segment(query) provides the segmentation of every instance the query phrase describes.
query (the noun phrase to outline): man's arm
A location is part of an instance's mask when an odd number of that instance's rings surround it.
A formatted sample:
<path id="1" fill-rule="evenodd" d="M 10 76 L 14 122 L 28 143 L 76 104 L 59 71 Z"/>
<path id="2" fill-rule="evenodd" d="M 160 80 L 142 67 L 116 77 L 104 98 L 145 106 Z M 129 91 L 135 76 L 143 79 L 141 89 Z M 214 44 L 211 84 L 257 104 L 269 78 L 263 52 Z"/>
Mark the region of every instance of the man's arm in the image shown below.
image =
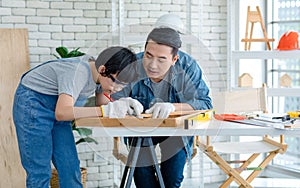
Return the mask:
<path id="1" fill-rule="evenodd" d="M 179 93 L 178 96 L 183 99 L 182 103 L 188 103 L 193 109 L 197 110 L 212 109 L 212 104 L 211 99 L 209 96 L 209 89 L 202 77 L 202 71 L 197 61 L 194 59 L 189 55 L 185 53 L 180 51 L 179 54 L 180 58 L 179 58 L 177 66 L 179 66 L 183 69 L 184 73 L 185 73 L 183 78 L 184 80 L 184 84 L 182 89 L 182 93 Z"/>

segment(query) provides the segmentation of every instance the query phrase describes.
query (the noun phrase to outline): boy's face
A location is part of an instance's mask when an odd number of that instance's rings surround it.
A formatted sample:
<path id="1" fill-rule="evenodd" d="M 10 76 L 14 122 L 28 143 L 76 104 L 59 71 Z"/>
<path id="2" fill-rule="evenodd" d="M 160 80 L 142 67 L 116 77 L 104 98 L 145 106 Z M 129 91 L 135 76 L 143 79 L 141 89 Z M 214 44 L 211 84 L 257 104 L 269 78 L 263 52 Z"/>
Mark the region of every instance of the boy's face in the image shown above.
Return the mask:
<path id="1" fill-rule="evenodd" d="M 151 40 L 149 40 L 144 52 L 144 54 L 143 65 L 147 75 L 152 81 L 157 82 L 161 81 L 169 70 L 172 65 L 174 65 L 178 58 L 177 54 L 174 58 L 172 55 L 172 47 L 166 45 L 158 44 L 155 42 Z"/>
<path id="2" fill-rule="evenodd" d="M 98 79 L 98 80 L 101 85 L 103 92 L 111 94 L 115 93 L 122 90 L 127 84 L 122 82 L 117 79 L 117 74 L 111 74 L 107 76 L 101 75 L 101 73 L 104 73 L 106 68 L 105 67 L 104 65 L 101 65 L 99 68 L 98 72 L 100 73 Z"/>

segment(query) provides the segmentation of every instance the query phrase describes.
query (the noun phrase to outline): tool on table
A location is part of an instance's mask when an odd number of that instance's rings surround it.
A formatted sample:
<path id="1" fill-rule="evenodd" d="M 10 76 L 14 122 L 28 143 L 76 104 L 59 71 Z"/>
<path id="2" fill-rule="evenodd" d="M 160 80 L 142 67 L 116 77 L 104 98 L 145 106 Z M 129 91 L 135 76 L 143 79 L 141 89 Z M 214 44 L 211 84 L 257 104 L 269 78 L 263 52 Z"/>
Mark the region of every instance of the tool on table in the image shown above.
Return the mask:
<path id="1" fill-rule="evenodd" d="M 254 119 L 264 120 L 272 122 L 282 122 L 289 121 L 291 119 L 289 114 L 285 113 L 261 113 L 263 114 L 258 114 L 260 115 L 256 118 Z"/>
<path id="2" fill-rule="evenodd" d="M 194 126 L 194 122 L 199 121 L 203 122 L 211 120 L 214 114 L 214 111 L 212 110 L 203 110 L 205 111 L 200 110 L 200 111 L 193 114 L 191 114 L 191 116 L 186 118 L 184 121 L 184 127 L 185 129 L 189 129 L 190 126 Z"/>
<path id="3" fill-rule="evenodd" d="M 286 113 L 289 114 L 291 118 L 300 118 L 300 110 L 296 111 L 290 111 Z"/>
<path id="4" fill-rule="evenodd" d="M 220 120 L 228 121 L 233 120 L 245 120 L 246 118 L 247 117 L 235 114 L 215 114 L 214 117 L 215 119 Z"/>
<path id="5" fill-rule="evenodd" d="M 207 110 L 199 114 L 194 116 L 195 117 L 188 118 L 191 120 L 206 121 L 212 119 L 214 113 L 215 112 L 211 110 Z"/>
<path id="6" fill-rule="evenodd" d="M 288 114 L 282 113 L 284 114 L 278 114 L 274 113 L 276 114 L 261 114 L 259 117 L 253 118 L 254 120 L 259 121 L 270 123 L 271 123 L 271 125 L 275 124 L 275 125 L 279 124 L 283 124 L 285 128 L 290 128 L 295 126 L 296 118 L 291 118 L 290 114 L 286 113 Z"/>
<path id="7" fill-rule="evenodd" d="M 282 121 L 282 119 L 290 119 L 286 116 L 279 116 L 283 118 L 279 119 L 278 120 L 278 115 L 274 116 L 276 121 L 272 121 L 272 118 L 268 119 L 267 118 L 263 118 L 253 117 L 249 119 L 248 120 L 246 116 L 243 116 L 235 114 L 216 114 L 214 115 L 215 119 L 219 120 L 235 122 L 245 124 L 259 126 L 266 127 L 270 127 L 278 129 L 283 129 L 285 128 L 285 124 Z M 271 115 L 270 117 L 272 117 Z"/>

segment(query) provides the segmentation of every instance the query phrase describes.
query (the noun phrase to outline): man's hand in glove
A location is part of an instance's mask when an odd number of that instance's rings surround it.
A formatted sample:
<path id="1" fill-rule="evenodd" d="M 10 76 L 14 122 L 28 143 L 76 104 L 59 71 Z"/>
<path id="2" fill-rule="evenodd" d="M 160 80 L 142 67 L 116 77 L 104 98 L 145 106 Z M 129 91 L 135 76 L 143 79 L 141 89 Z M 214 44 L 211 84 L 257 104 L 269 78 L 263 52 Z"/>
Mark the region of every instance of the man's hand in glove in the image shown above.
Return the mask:
<path id="1" fill-rule="evenodd" d="M 150 114 L 152 113 L 152 118 L 169 118 L 167 117 L 171 114 L 170 113 L 175 111 L 175 106 L 171 103 L 157 103 L 155 104 L 149 109 L 144 112 Z"/>
<path id="2" fill-rule="evenodd" d="M 101 108 L 103 117 L 116 118 L 124 118 L 127 114 L 130 115 L 134 115 L 139 116 L 143 111 L 143 107 L 141 103 L 135 99 L 133 99 L 129 97 L 125 98 L 122 98 L 113 102 L 110 102 L 106 105 L 102 105 Z"/>

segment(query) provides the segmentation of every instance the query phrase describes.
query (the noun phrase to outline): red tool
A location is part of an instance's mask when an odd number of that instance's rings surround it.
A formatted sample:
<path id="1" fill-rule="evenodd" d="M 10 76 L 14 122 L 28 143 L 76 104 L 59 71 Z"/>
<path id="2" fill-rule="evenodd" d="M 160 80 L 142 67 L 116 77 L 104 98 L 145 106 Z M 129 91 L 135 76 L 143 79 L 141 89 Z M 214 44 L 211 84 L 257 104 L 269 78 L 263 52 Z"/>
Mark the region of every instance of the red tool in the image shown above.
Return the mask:
<path id="1" fill-rule="evenodd" d="M 220 120 L 226 121 L 237 120 L 243 120 L 247 118 L 244 116 L 233 114 L 215 114 L 214 117 L 215 119 Z"/>

